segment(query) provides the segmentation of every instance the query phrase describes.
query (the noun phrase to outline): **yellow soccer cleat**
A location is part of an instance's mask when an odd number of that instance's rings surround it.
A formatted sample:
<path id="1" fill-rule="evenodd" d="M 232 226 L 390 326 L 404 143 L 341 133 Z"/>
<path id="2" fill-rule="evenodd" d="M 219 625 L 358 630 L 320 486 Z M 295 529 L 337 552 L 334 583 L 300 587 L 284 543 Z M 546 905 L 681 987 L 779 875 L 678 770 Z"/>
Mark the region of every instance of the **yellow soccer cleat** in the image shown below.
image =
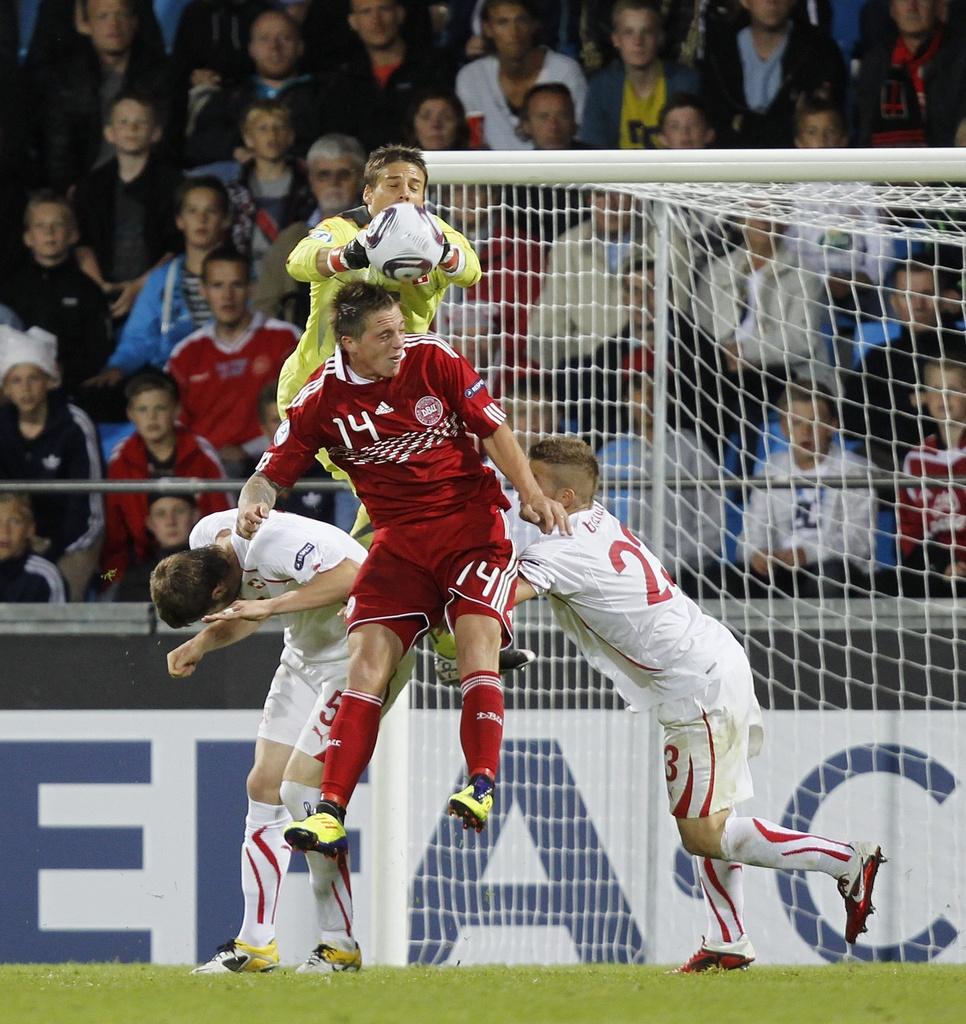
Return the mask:
<path id="1" fill-rule="evenodd" d="M 275 970 L 279 965 L 279 956 L 277 944 L 274 938 L 266 947 L 254 947 L 235 938 L 218 947 L 215 955 L 207 962 L 192 970 L 191 974 L 256 973 L 267 973 Z"/>
<path id="2" fill-rule="evenodd" d="M 317 852 L 334 859 L 339 853 L 348 851 L 347 833 L 344 826 L 335 815 L 323 812 L 313 814 L 301 821 L 294 822 L 284 831 L 284 839 L 291 847 L 307 852 Z"/>
<path id="3" fill-rule="evenodd" d="M 448 814 L 462 818 L 464 829 L 472 828 L 478 832 L 482 832 L 493 806 L 494 800 L 494 783 L 484 775 L 476 775 L 469 785 L 451 796 L 448 807 Z"/>
<path id="4" fill-rule="evenodd" d="M 303 963 L 296 968 L 296 973 L 358 972 L 363 967 L 360 946 L 356 942 L 353 950 L 342 950 L 326 943 L 320 943 Z"/>

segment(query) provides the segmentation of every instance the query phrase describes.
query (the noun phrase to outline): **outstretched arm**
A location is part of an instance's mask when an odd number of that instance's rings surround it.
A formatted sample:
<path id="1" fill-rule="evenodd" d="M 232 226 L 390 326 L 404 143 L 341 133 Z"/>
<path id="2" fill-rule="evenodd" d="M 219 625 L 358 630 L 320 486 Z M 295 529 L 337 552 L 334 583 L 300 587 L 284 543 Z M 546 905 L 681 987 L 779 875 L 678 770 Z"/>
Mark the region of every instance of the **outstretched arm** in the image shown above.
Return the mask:
<path id="1" fill-rule="evenodd" d="M 357 562 L 347 558 L 332 568 L 319 573 L 306 584 L 276 597 L 258 600 L 238 600 L 222 611 L 204 617 L 202 621 L 212 623 L 244 620 L 252 622 L 260 622 L 273 615 L 288 614 L 344 603 L 348 598 L 360 566 Z"/>
<path id="2" fill-rule="evenodd" d="M 256 533 L 262 522 L 266 520 L 270 511 L 275 505 L 278 487 L 262 473 L 256 472 L 246 482 L 239 497 L 236 531 L 242 538 L 249 539 Z"/>
<path id="3" fill-rule="evenodd" d="M 484 449 L 491 460 L 511 483 L 520 495 L 520 517 L 539 526 L 543 533 L 550 534 L 556 526 L 561 533 L 572 534 L 569 517 L 561 504 L 543 494 L 531 471 L 526 457 L 507 424 L 503 423 L 488 437 L 483 440 Z"/>

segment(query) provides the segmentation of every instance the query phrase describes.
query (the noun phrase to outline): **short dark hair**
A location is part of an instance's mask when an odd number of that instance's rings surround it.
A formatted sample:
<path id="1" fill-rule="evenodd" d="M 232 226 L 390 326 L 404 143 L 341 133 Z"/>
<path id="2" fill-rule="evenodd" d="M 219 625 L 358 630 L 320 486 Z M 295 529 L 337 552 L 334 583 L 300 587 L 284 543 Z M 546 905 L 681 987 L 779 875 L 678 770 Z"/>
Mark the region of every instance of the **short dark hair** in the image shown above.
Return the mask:
<path id="1" fill-rule="evenodd" d="M 174 207 L 176 214 L 181 214 L 188 195 L 196 189 L 208 189 L 218 196 L 224 216 L 228 216 L 231 210 L 231 202 L 227 189 L 221 180 L 213 175 L 199 175 L 185 177 L 175 189 L 174 197 Z"/>
<path id="2" fill-rule="evenodd" d="M 422 171 L 427 185 L 429 180 L 428 169 L 421 151 L 416 147 L 397 144 L 390 144 L 379 147 L 371 152 L 366 162 L 364 170 L 364 183 L 373 188 L 378 182 L 378 176 L 387 166 L 393 163 L 402 162 L 413 164 Z"/>
<path id="3" fill-rule="evenodd" d="M 541 21 L 540 12 L 534 0 L 484 0 L 481 10 L 480 16 L 482 21 L 488 21 L 494 8 L 501 6 L 517 6 L 523 8 L 531 18 L 536 21 Z"/>
<path id="4" fill-rule="evenodd" d="M 421 106 L 429 100 L 439 100 L 447 103 L 457 119 L 457 129 L 452 149 L 462 150 L 469 148 L 469 127 L 467 123 L 465 107 L 455 92 L 442 88 L 430 88 L 421 91 L 415 96 L 409 106 L 405 117 L 403 134 L 407 143 L 414 148 L 418 145 L 415 130 L 415 118 Z M 417 148 L 420 158 L 423 159 L 421 151 Z"/>
<path id="5" fill-rule="evenodd" d="M 156 99 L 145 92 L 129 89 L 121 92 L 111 100 L 108 106 L 107 121 L 111 118 L 115 109 L 120 103 L 129 101 L 134 102 L 150 112 L 155 123 L 161 123 L 161 112 Z"/>
<path id="6" fill-rule="evenodd" d="M 169 627 L 180 628 L 197 621 L 218 605 L 212 596 L 215 587 L 227 582 L 231 574 L 231 564 L 225 552 L 217 544 L 171 554 L 157 564 L 150 576 L 150 595 L 158 614 Z"/>
<path id="7" fill-rule="evenodd" d="M 209 265 L 218 262 L 224 262 L 233 263 L 243 268 L 247 279 L 251 277 L 251 263 L 249 258 L 230 245 L 224 245 L 217 248 L 208 254 L 203 260 L 201 274 L 201 280 L 205 282 Z"/>
<path id="8" fill-rule="evenodd" d="M 149 370 L 134 375 L 126 383 L 124 389 L 124 395 L 128 405 L 137 397 L 146 391 L 159 390 L 167 393 L 175 404 L 180 400 L 179 388 L 175 380 L 167 374 L 159 370 Z"/>
<path id="9" fill-rule="evenodd" d="M 535 96 L 544 95 L 555 95 L 563 97 L 569 102 L 571 109 L 575 112 L 574 98 L 568 86 L 560 82 L 546 82 L 536 84 L 530 87 L 524 98 L 520 115 L 521 119 L 528 117 L 530 102 Z"/>
<path id="10" fill-rule="evenodd" d="M 836 116 L 843 134 L 846 132 L 846 123 L 842 109 L 838 102 L 828 95 L 822 92 L 814 92 L 810 93 L 802 93 L 796 101 L 794 113 L 794 130 L 796 135 L 800 132 L 805 118 L 814 115 L 828 113 Z"/>
<path id="11" fill-rule="evenodd" d="M 580 438 L 562 435 L 553 435 L 537 442 L 529 448 L 528 455 L 530 460 L 544 463 L 550 466 L 574 469 L 583 474 L 591 484 L 589 492 L 585 497 L 592 498 L 596 492 L 600 471 L 599 463 L 592 448 Z"/>
<path id="12" fill-rule="evenodd" d="M 264 423 L 266 410 L 271 405 L 277 405 L 277 393 L 278 385 L 276 380 L 266 382 L 258 393 L 257 401 L 257 405 L 259 420 Z"/>
<path id="13" fill-rule="evenodd" d="M 793 403 L 798 402 L 814 404 L 824 403 L 829 414 L 837 423 L 840 419 L 837 400 L 831 392 L 820 384 L 807 384 L 791 381 L 780 395 L 777 407 L 782 411 L 787 413 Z"/>
<path id="14" fill-rule="evenodd" d="M 348 283 L 342 286 L 335 295 L 332 304 L 332 320 L 335 337 L 340 340 L 344 335 L 357 340 L 363 334 L 367 318 L 372 314 L 398 305 L 399 299 L 380 285 L 362 281 Z"/>
<path id="15" fill-rule="evenodd" d="M 667 116 L 672 112 L 679 109 L 695 109 L 701 114 L 707 125 L 710 125 L 710 118 L 707 105 L 703 98 L 695 93 L 682 91 L 673 94 L 667 101 L 660 114 L 658 128 L 662 130 Z"/>
<path id="16" fill-rule="evenodd" d="M 616 0 L 611 8 L 610 18 L 610 22 L 612 29 L 615 25 L 617 15 L 625 11 L 630 11 L 647 10 L 656 14 L 663 28 L 664 18 L 660 1 L 658 0 Z"/>

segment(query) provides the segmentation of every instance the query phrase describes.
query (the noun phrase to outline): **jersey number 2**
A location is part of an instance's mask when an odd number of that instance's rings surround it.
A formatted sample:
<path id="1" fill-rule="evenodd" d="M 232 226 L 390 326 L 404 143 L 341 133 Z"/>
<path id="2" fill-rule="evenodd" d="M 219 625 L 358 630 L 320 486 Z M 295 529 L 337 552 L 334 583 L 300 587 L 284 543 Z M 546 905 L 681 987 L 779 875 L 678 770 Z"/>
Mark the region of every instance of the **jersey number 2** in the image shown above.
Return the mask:
<path id="1" fill-rule="evenodd" d="M 644 574 L 646 585 L 645 596 L 647 605 L 657 605 L 672 598 L 674 581 L 662 566 L 661 574 L 670 586 L 662 590 L 661 585 L 653 569 L 642 552 L 640 542 L 627 528 L 622 526 L 622 531 L 627 541 L 616 541 L 610 546 L 609 555 L 612 566 L 619 575 L 628 567 L 624 556 L 629 555 L 640 563 Z"/>

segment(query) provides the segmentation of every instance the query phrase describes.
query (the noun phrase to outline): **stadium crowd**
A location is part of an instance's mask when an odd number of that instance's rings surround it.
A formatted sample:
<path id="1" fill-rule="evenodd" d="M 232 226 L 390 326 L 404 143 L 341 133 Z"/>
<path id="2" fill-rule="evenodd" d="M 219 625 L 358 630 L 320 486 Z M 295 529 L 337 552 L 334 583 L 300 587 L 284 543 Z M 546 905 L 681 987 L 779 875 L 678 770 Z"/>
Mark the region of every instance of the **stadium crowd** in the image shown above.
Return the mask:
<path id="1" fill-rule="evenodd" d="M 0 4 L 0 477 L 8 480 L 238 478 L 248 475 L 280 422 L 274 384 L 306 325 L 310 288 L 286 273 L 286 257 L 320 220 L 360 205 L 367 153 L 394 142 L 431 150 L 966 146 L 966 4 L 960 0 L 584 0 L 326 0 L 41 0 L 36 4 Z M 966 475 L 963 218 L 949 215 L 950 244 L 906 248 L 858 233 L 837 241 L 808 226 L 807 203 L 793 226 L 751 217 L 723 226 L 694 211 L 677 223 L 671 240 L 669 481 L 674 482 L 664 544 L 671 568 L 691 591 L 724 584 L 748 593 L 868 590 L 943 595 L 966 573 L 966 540 L 957 510 L 966 490 L 950 485 L 886 491 L 840 484 L 873 468 L 939 477 Z M 567 429 L 585 437 L 601 455 L 610 506 L 647 536 L 652 419 L 655 248 L 648 203 L 620 192 L 532 186 L 500 191 L 468 186 L 430 188 L 430 207 L 474 244 L 484 272 L 478 284 L 445 297 L 434 323 L 511 403 L 520 432 Z M 4 495 L 0 484 L 0 601 L 147 599 L 146 575 L 161 556 L 185 546 L 197 518 L 233 503 L 223 491 Z M 355 509 L 350 494 L 321 489 L 290 494 L 284 507 L 349 528 Z M 726 486 L 718 501 L 686 482 L 717 476 Z M 740 480 L 757 474 L 786 486 L 742 490 Z"/>

